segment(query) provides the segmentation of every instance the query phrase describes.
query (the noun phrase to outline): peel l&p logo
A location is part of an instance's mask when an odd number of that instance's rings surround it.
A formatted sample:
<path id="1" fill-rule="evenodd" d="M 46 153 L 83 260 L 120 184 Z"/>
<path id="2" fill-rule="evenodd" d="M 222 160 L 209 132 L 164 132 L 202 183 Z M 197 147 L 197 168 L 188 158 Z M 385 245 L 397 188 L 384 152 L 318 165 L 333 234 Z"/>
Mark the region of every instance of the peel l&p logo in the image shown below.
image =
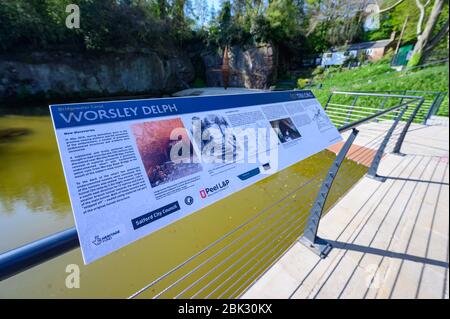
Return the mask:
<path id="1" fill-rule="evenodd" d="M 204 199 L 218 192 L 226 189 L 229 185 L 230 181 L 227 179 L 211 187 L 203 188 L 205 189 L 200 190 L 200 196 L 203 200 Z"/>

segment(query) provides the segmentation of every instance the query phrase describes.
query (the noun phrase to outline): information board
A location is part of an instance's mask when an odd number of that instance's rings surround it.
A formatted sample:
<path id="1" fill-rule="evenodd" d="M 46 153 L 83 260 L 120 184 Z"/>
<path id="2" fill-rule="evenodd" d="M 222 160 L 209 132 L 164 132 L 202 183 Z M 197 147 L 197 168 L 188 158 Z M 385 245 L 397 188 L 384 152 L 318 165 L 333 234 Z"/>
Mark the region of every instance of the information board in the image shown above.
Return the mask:
<path id="1" fill-rule="evenodd" d="M 311 91 L 286 91 L 282 92 L 179 98 L 135 100 L 56 105 L 49 106 L 51 113 L 84 260 L 87 264 L 263 179 L 320 151 L 342 140 L 342 138 Z"/>

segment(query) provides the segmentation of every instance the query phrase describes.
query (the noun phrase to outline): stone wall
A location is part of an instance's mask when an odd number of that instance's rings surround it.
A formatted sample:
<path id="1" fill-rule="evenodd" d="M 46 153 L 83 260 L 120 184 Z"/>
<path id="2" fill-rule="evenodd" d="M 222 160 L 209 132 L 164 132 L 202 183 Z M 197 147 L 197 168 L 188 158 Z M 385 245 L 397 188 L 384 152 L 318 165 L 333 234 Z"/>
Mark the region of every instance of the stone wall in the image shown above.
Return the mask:
<path id="1" fill-rule="evenodd" d="M 260 44 L 256 46 L 246 46 L 242 47 L 236 46 L 231 47 L 230 52 L 230 65 L 233 71 L 230 77 L 230 87 L 241 87 L 257 89 L 267 89 L 276 80 L 277 72 L 277 53 L 273 46 L 269 44 Z M 219 50 L 215 52 L 205 52 L 202 55 L 206 70 L 206 81 L 208 86 L 223 86 L 221 72 L 219 71 L 222 65 L 223 57 L 223 50 Z"/>
<path id="2" fill-rule="evenodd" d="M 55 52 L 51 53 L 34 53 L 23 57 L 17 56 L 9 57 L 0 55 L 0 100 L 40 97 L 47 98 L 70 98 L 100 96 L 145 94 L 156 95 L 169 94 L 188 87 L 195 79 L 194 69 L 189 58 L 180 53 L 167 57 L 163 57 L 154 52 L 107 53 L 102 55 L 69 53 L 65 52 Z"/>

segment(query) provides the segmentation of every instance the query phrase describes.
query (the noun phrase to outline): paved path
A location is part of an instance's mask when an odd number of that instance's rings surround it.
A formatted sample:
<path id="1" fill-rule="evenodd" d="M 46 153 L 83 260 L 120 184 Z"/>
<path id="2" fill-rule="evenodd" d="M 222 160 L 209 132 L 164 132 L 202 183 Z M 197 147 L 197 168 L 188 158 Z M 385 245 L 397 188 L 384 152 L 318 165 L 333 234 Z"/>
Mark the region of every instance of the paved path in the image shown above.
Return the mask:
<path id="1" fill-rule="evenodd" d="M 431 126 L 413 125 L 402 149 L 406 156 L 402 157 L 387 153 L 381 163 L 379 174 L 389 178 L 384 184 L 366 177 L 361 180 L 344 198 L 340 200 L 322 220 L 318 235 L 332 242 L 334 248 L 327 259 L 321 260 L 301 244 L 295 243 L 269 270 L 246 291 L 242 298 L 449 298 L 449 172 L 448 167 L 449 145 L 449 127 L 435 125 Z M 360 146 L 366 145 L 371 138 L 388 127 L 373 123 L 361 128 L 361 135 L 356 142 Z"/>
<path id="2" fill-rule="evenodd" d="M 431 117 L 427 122 L 428 125 L 432 125 L 449 126 L 449 117 L 437 116 L 431 116 Z"/>
<path id="3" fill-rule="evenodd" d="M 177 92 L 172 95 L 176 97 L 196 96 L 219 95 L 225 95 L 242 94 L 255 93 L 264 92 L 263 90 L 251 89 L 241 88 L 237 88 L 231 87 L 226 90 L 221 87 L 209 87 L 205 88 L 198 88 L 188 89 Z"/>

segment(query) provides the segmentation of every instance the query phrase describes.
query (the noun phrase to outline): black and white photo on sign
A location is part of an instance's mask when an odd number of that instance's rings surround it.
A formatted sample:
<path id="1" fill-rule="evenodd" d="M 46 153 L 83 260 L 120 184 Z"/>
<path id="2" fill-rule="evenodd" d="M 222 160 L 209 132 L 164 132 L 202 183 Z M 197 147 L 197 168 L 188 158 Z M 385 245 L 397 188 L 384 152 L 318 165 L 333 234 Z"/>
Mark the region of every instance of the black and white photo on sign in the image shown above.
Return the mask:
<path id="1" fill-rule="evenodd" d="M 206 116 L 200 117 L 196 116 L 192 118 L 192 134 L 197 142 L 201 152 L 203 161 L 208 162 L 213 162 L 232 161 L 236 159 L 238 154 L 242 149 L 234 132 L 227 120 L 223 116 L 215 114 L 207 114 Z"/>
<path id="2" fill-rule="evenodd" d="M 276 132 L 281 143 L 287 143 L 298 139 L 302 137 L 298 130 L 295 126 L 291 118 L 285 118 L 283 119 L 282 119 L 270 121 L 270 123 L 272 127 L 275 131 Z"/>

